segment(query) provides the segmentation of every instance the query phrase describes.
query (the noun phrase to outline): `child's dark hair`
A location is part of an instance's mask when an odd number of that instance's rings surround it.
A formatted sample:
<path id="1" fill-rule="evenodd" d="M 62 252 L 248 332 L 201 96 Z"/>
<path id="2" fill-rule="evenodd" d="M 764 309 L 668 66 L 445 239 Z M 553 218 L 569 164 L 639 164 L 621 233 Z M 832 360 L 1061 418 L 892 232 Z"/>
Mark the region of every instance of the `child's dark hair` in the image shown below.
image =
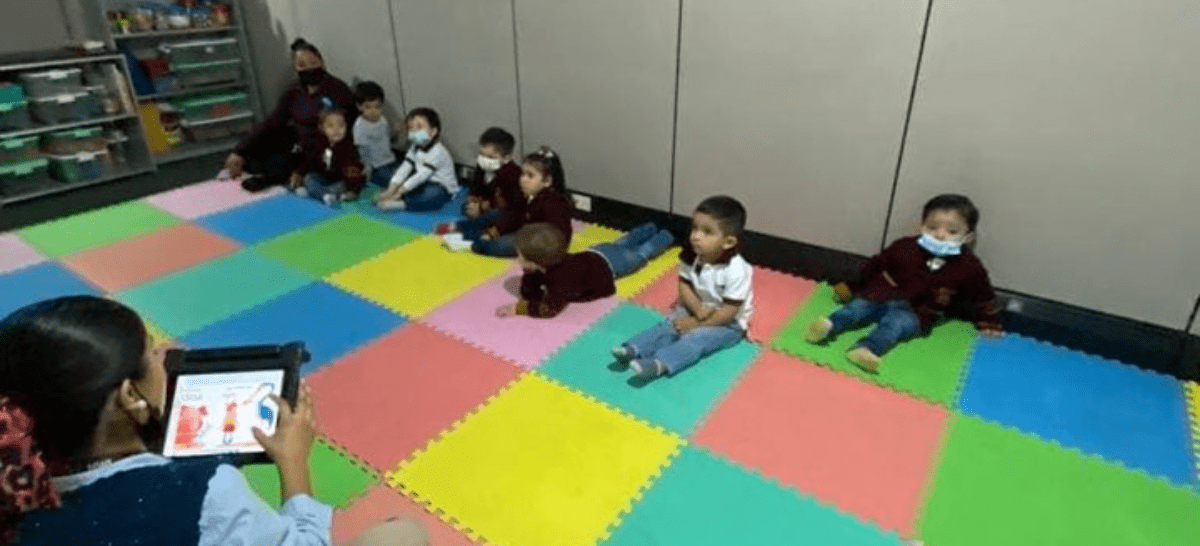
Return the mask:
<path id="1" fill-rule="evenodd" d="M 495 147 L 498 152 L 504 156 L 510 156 L 515 146 L 515 139 L 512 134 L 500 127 L 490 127 L 484 131 L 479 140 L 480 146 L 489 145 Z"/>
<path id="2" fill-rule="evenodd" d="M 539 222 L 525 225 L 517 231 L 515 238 L 515 245 L 518 252 L 528 261 L 545 268 L 553 267 L 562 261 L 567 255 L 569 243 L 564 233 L 559 228 L 549 223 Z"/>
<path id="3" fill-rule="evenodd" d="M 418 107 L 409 111 L 405 118 L 406 123 L 411 120 L 420 117 L 426 120 L 430 127 L 438 130 L 438 135 L 432 140 L 437 141 L 441 135 L 441 130 L 440 117 L 436 111 L 431 108 L 425 107 Z"/>
<path id="4" fill-rule="evenodd" d="M 745 227 L 747 216 L 744 206 L 737 200 L 731 197 L 722 195 L 705 198 L 696 208 L 695 212 L 703 213 L 714 218 L 722 231 L 726 235 L 732 235 L 740 240 Z"/>
<path id="5" fill-rule="evenodd" d="M 0 321 L 0 388 L 18 400 L 34 421 L 33 439 L 44 453 L 45 461 L 66 464 L 82 461 L 89 456 L 101 415 L 112 394 L 126 379 L 138 380 L 144 377 L 148 367 L 144 357 L 147 341 L 145 325 L 135 311 L 118 302 L 91 296 L 70 296 L 40 302 L 21 308 Z"/>
<path id="6" fill-rule="evenodd" d="M 290 47 L 293 54 L 303 51 L 307 51 L 313 54 L 324 62 L 323 57 L 318 49 L 312 44 L 307 41 L 303 38 L 298 38 L 293 41 Z"/>
<path id="7" fill-rule="evenodd" d="M 374 81 L 364 81 L 357 84 L 354 91 L 356 104 L 360 105 L 367 102 L 376 101 L 383 102 L 385 97 L 382 87 Z"/>
<path id="8" fill-rule="evenodd" d="M 979 219 L 979 211 L 969 198 L 963 195 L 957 194 L 941 194 L 929 200 L 924 206 L 922 214 L 922 220 L 925 220 L 933 211 L 951 211 L 959 213 L 966 222 L 969 230 L 974 231 Z"/>
<path id="9" fill-rule="evenodd" d="M 557 192 L 565 194 L 566 190 L 565 179 L 565 174 L 558 153 L 546 146 L 542 146 L 536 151 L 525 157 L 524 162 L 532 166 L 541 173 L 543 177 L 549 176 L 551 179 L 551 188 Z"/>

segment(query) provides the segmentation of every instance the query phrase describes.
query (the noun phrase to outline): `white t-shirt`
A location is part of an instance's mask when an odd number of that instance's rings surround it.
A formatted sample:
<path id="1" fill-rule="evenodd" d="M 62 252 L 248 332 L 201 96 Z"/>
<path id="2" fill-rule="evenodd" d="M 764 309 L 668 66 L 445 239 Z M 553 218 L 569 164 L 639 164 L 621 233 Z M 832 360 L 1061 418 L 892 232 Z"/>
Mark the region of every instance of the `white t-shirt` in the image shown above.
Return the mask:
<path id="1" fill-rule="evenodd" d="M 390 127 L 386 117 L 382 117 L 376 122 L 368 121 L 364 116 L 359 116 L 353 126 L 353 138 L 361 159 L 366 166 L 373 168 L 381 167 L 397 160 L 391 148 L 391 142 Z"/>
<path id="2" fill-rule="evenodd" d="M 680 277 L 691 284 L 705 307 L 716 309 L 727 302 L 742 302 L 735 318 L 743 330 L 747 329 L 753 309 L 752 300 L 753 296 L 752 289 L 753 268 L 737 253 L 727 263 L 709 264 L 700 264 L 698 260 L 692 264 L 680 264 Z"/>
<path id="3" fill-rule="evenodd" d="M 389 183 L 391 187 L 402 186 L 404 192 L 410 191 L 426 181 L 434 182 L 443 185 L 449 193 L 454 194 L 458 188 L 458 182 L 452 157 L 446 147 L 438 141 L 427 149 L 422 149 L 411 145 L 401 164 Z"/>

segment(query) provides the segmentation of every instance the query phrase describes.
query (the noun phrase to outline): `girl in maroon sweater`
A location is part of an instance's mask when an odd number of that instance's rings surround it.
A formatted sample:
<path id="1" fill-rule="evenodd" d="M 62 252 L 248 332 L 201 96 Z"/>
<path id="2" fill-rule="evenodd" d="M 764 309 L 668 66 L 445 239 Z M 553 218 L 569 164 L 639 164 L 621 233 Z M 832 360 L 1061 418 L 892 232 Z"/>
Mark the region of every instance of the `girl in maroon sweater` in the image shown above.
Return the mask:
<path id="1" fill-rule="evenodd" d="M 499 220 L 481 233 L 462 233 L 463 240 L 470 243 L 470 248 L 476 253 L 493 256 L 516 257 L 515 237 L 516 231 L 526 224 L 541 222 L 549 223 L 562 231 L 569 243 L 572 233 L 571 225 L 573 206 L 566 194 L 565 175 L 558 153 L 544 146 L 525 158 L 521 166 L 522 172 L 519 182 L 521 191 L 526 201 L 523 209 L 505 207 Z M 459 250 L 454 242 L 447 240 L 447 246 L 454 250 Z"/>
<path id="2" fill-rule="evenodd" d="M 334 109 L 321 113 L 321 135 L 302 150 L 303 159 L 291 182 L 292 189 L 299 195 L 311 197 L 331 205 L 343 201 L 351 201 L 357 198 L 365 181 L 364 170 L 353 141 L 347 130 L 347 124 L 344 112 Z"/>

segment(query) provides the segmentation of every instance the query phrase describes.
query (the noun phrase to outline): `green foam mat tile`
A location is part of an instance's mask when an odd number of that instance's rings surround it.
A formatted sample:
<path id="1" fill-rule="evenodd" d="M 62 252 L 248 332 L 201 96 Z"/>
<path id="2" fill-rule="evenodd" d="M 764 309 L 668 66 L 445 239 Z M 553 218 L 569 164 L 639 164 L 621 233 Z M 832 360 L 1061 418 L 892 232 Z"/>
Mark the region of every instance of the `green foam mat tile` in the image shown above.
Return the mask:
<path id="1" fill-rule="evenodd" d="M 379 481 L 379 476 L 359 462 L 324 440 L 320 439 L 313 445 L 309 459 L 311 480 L 314 496 L 317 500 L 337 508 L 348 507 L 352 500 L 364 494 Z M 242 471 L 251 487 L 268 505 L 278 508 L 282 505 L 279 471 L 274 464 L 256 464 L 243 467 Z"/>
<path id="2" fill-rule="evenodd" d="M 977 335 L 974 326 L 963 321 L 949 320 L 938 323 L 928 336 L 920 337 L 899 344 L 883 357 L 883 364 L 878 374 L 869 374 L 859 369 L 846 358 L 845 353 L 873 328 L 873 324 L 859 329 L 845 332 L 823 345 L 815 345 L 806 340 L 808 325 L 818 317 L 827 316 L 839 307 L 828 284 L 822 284 L 776 336 L 772 345 L 778 350 L 945 406 L 952 406 L 955 402 L 963 373 Z"/>
<path id="3" fill-rule="evenodd" d="M 51 221 L 26 228 L 18 232 L 21 238 L 49 257 L 60 257 L 91 248 L 149 233 L 165 227 L 180 223 L 179 219 L 142 201 L 132 201 L 125 203 Z"/>
<path id="4" fill-rule="evenodd" d="M 810 499 L 699 449 L 687 446 L 646 492 L 641 500 L 601 544 L 606 546 L 683 545 L 721 544 L 738 545 L 819 545 L 898 546 L 902 543 L 898 537 Z"/>
<path id="5" fill-rule="evenodd" d="M 415 231 L 357 214 L 349 214 L 285 235 L 262 244 L 256 248 L 259 252 L 317 277 L 323 277 L 362 262 L 385 251 L 405 244 L 421 236 Z"/>
<path id="6" fill-rule="evenodd" d="M 1129 470 L 970 417 L 960 416 L 951 425 L 923 517 L 922 538 L 927 544 L 965 546 L 1055 545 L 1122 546 L 1178 545 L 1200 538 L 1200 494 Z"/>

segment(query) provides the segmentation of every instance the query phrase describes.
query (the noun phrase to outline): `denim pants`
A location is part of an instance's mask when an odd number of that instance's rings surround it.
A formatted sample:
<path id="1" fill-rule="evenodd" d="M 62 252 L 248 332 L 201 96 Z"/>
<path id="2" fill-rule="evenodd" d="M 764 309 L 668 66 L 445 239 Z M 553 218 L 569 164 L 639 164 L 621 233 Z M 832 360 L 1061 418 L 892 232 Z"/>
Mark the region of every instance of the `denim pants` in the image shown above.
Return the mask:
<path id="1" fill-rule="evenodd" d="M 332 194 L 339 197 L 346 189 L 345 183 L 339 182 L 330 182 L 324 178 L 320 173 L 312 172 L 305 176 L 304 181 L 304 185 L 308 193 L 308 197 L 321 201 L 326 194 Z"/>
<path id="2" fill-rule="evenodd" d="M 405 210 L 412 212 L 421 212 L 434 211 L 441 208 L 453 198 L 450 192 L 441 184 L 434 182 L 427 181 L 405 194 L 402 198 L 406 205 Z"/>
<path id="3" fill-rule="evenodd" d="M 486 229 L 497 223 L 502 215 L 500 209 L 492 209 L 475 218 L 464 218 L 455 223 L 456 229 L 463 235 L 464 239 L 471 240 L 479 239 Z"/>
<path id="4" fill-rule="evenodd" d="M 374 185 L 386 189 L 392 177 L 398 169 L 400 164 L 397 160 L 385 165 L 372 168 L 369 182 Z"/>
<path id="5" fill-rule="evenodd" d="M 873 321 L 878 324 L 870 334 L 856 345 L 866 347 L 877 356 L 882 356 L 900 342 L 913 338 L 920 333 L 921 325 L 920 320 L 908 302 L 903 300 L 892 300 L 884 302 L 875 302 L 856 298 L 828 317 L 832 323 L 831 336 L 860 326 Z"/>
<path id="6" fill-rule="evenodd" d="M 723 326 L 704 326 L 696 328 L 684 334 L 680 334 L 673 325 L 674 319 L 690 315 L 685 308 L 679 307 L 668 319 L 628 340 L 623 345 L 631 349 L 634 358 L 660 361 L 664 363 L 670 374 L 675 374 L 695 364 L 702 358 L 716 352 L 733 346 L 743 339 L 745 334 L 739 323 L 735 321 Z"/>
<path id="7" fill-rule="evenodd" d="M 485 231 L 499 220 L 501 216 L 501 210 L 493 209 L 476 218 L 466 218 L 455 223 L 456 227 L 462 235 L 465 240 L 473 241 L 472 251 L 482 255 L 500 257 L 517 257 L 517 252 L 515 245 L 515 233 L 504 235 L 495 240 L 486 240 L 482 237 Z"/>
<path id="8" fill-rule="evenodd" d="M 674 241 L 673 235 L 665 230 L 659 230 L 653 223 L 645 223 L 635 228 L 614 241 L 594 245 L 591 249 L 602 255 L 611 267 L 615 279 L 619 279 L 636 271 L 666 250 Z"/>

